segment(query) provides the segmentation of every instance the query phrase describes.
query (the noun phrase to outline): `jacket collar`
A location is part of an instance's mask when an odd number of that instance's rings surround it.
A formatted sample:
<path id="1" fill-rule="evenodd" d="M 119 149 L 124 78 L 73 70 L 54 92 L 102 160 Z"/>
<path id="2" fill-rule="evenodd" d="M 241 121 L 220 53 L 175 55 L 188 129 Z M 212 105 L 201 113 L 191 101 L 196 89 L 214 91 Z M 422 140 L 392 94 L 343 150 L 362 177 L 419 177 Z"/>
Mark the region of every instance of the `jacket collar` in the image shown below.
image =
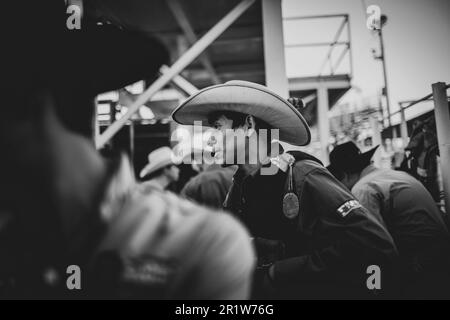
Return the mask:
<path id="1" fill-rule="evenodd" d="M 233 177 L 234 181 L 240 182 L 244 180 L 248 177 L 254 177 L 261 173 L 261 168 L 265 167 L 269 167 L 274 164 L 280 170 L 287 173 L 289 165 L 296 161 L 295 157 L 289 153 L 284 153 L 274 158 L 270 158 L 267 163 L 254 168 L 249 171 L 246 171 L 240 168 Z"/>

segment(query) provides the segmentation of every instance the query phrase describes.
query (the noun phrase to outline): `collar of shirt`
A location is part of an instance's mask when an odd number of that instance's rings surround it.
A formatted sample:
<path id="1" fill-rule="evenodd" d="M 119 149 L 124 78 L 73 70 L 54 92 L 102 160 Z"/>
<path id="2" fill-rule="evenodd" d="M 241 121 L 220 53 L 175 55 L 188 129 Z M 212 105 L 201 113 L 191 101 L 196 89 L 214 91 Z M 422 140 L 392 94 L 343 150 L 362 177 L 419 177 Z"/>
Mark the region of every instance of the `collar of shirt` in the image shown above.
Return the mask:
<path id="1" fill-rule="evenodd" d="M 273 165 L 277 166 L 282 172 L 287 172 L 289 166 L 295 162 L 295 157 L 288 153 L 284 153 L 276 157 L 268 159 L 265 163 L 255 168 L 249 170 L 245 170 L 241 168 L 239 168 L 233 177 L 233 181 L 238 183 L 242 183 L 246 178 L 250 177 L 254 177 L 260 173 L 262 167 L 269 167 Z"/>
<path id="2" fill-rule="evenodd" d="M 284 153 L 276 157 L 270 159 L 270 163 L 276 166 L 281 170 L 286 173 L 289 167 L 289 166 L 295 163 L 295 157 L 288 153 Z"/>

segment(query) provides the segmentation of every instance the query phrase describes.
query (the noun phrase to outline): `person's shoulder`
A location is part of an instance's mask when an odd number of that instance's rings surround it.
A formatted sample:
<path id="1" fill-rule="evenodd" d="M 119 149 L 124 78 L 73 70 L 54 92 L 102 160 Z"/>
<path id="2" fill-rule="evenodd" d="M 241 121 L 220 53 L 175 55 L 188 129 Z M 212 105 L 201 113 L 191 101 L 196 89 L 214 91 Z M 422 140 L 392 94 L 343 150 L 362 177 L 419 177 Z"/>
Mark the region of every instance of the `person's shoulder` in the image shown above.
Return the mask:
<path id="1" fill-rule="evenodd" d="M 321 161 L 315 157 L 307 153 L 300 151 L 292 151 L 288 153 L 294 159 L 295 163 L 295 168 L 303 173 L 307 174 L 308 173 L 314 170 L 318 169 L 320 170 L 325 169 Z"/>
<path id="2" fill-rule="evenodd" d="M 189 192 L 197 192 L 202 185 L 207 184 L 213 180 L 214 178 L 215 180 L 215 175 L 210 173 L 206 171 L 203 171 L 198 174 L 190 179 L 186 184 L 183 190 L 184 193 Z"/>
<path id="3" fill-rule="evenodd" d="M 401 181 L 405 178 L 402 173 L 391 169 L 374 168 L 372 171 L 365 175 L 356 182 L 352 189 L 352 193 L 360 197 L 364 195 L 369 195 L 382 194 L 391 189 L 391 186 L 399 181 Z"/>
<path id="4" fill-rule="evenodd" d="M 294 167 L 294 174 L 298 175 L 307 176 L 318 172 L 319 173 L 329 174 L 327 169 L 320 163 L 310 159 L 303 159 L 299 160 L 296 160 Z"/>
<path id="5" fill-rule="evenodd" d="M 182 193 L 186 191 L 190 191 L 196 188 L 201 184 L 200 178 L 199 176 L 201 175 L 197 175 L 191 178 L 190 178 L 183 188 L 183 189 Z"/>
<path id="6" fill-rule="evenodd" d="M 384 189 L 386 188 L 390 188 L 391 185 L 400 183 L 403 184 L 409 184 L 415 180 L 414 178 L 407 173 L 391 169 L 373 167 L 370 172 L 364 174 L 363 170 L 363 175 L 355 185 L 353 189 L 357 190 L 362 189 L 370 189 L 368 188 L 376 189 L 380 188 Z"/>
<path id="7" fill-rule="evenodd" d="M 352 194 L 356 195 L 359 198 L 362 194 L 375 193 L 376 188 L 374 187 L 375 183 L 372 181 L 365 179 L 360 179 L 352 188 L 351 190 Z"/>
<path id="8" fill-rule="evenodd" d="M 213 179 L 217 174 L 217 172 L 215 171 L 202 171 L 195 176 L 191 178 L 188 184 L 194 185 L 198 185 L 203 183 L 206 181 Z"/>

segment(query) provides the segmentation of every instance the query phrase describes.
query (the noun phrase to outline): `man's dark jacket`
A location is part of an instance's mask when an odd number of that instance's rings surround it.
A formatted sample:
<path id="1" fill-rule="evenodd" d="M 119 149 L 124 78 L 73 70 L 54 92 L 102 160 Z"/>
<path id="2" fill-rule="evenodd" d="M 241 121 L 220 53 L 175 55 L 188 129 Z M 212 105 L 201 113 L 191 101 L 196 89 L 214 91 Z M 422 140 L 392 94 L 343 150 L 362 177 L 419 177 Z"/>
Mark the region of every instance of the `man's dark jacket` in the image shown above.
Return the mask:
<path id="1" fill-rule="evenodd" d="M 333 296 L 342 289 L 354 292 L 362 290 L 367 291 L 366 281 L 368 277 L 367 268 L 374 264 L 387 271 L 397 257 L 397 251 L 392 238 L 385 227 L 357 202 L 352 194 L 323 167 L 320 161 L 302 152 L 294 152 L 295 162 L 293 169 L 295 191 L 300 201 L 299 216 L 295 219 L 289 219 L 284 216 L 282 209 L 288 175 L 280 169 L 276 175 L 261 175 L 259 170 L 246 175 L 240 170 L 236 173 L 232 187 L 224 206 L 239 217 L 249 229 L 257 243 L 260 238 L 278 241 L 284 249 L 283 257 L 274 262 L 274 276 L 271 280 L 273 286 L 278 292 L 279 296 L 288 297 L 321 296 L 323 292 L 316 292 L 326 290 Z M 338 290 L 331 294 L 332 289 Z"/>

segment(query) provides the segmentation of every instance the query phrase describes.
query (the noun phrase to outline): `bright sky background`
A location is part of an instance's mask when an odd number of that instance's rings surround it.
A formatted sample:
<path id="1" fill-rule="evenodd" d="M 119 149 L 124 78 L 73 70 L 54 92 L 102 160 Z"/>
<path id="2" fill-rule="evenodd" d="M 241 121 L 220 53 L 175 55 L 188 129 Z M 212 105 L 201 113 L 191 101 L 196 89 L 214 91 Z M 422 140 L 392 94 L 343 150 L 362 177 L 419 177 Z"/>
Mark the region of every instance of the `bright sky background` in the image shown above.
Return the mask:
<path id="1" fill-rule="evenodd" d="M 384 29 L 384 35 L 389 89 L 393 111 L 398 109 L 398 101 L 414 100 L 431 93 L 431 84 L 440 81 L 450 83 L 450 0 L 283 0 L 283 17 L 348 13 L 350 16 L 354 74 L 353 85 L 361 89 L 358 93 L 356 89 L 342 99 L 347 101 L 359 96 L 374 96 L 381 90 L 383 83 L 381 62 L 373 59 L 371 48 L 378 48 L 378 39 L 366 27 L 365 5 L 377 4 L 388 17 L 388 22 Z M 296 22 L 284 22 L 285 43 L 296 43 L 331 41 L 340 24 L 338 19 L 304 23 Z M 318 74 L 322 62 L 326 54 L 326 49 L 316 50 L 287 49 L 286 54 L 287 72 L 289 77 L 296 76 Z M 407 112 L 407 117 L 424 111 L 425 105 L 419 105 Z M 342 64 L 341 72 L 348 68 L 348 64 Z M 346 40 L 346 31 L 343 36 L 342 40 Z"/>

